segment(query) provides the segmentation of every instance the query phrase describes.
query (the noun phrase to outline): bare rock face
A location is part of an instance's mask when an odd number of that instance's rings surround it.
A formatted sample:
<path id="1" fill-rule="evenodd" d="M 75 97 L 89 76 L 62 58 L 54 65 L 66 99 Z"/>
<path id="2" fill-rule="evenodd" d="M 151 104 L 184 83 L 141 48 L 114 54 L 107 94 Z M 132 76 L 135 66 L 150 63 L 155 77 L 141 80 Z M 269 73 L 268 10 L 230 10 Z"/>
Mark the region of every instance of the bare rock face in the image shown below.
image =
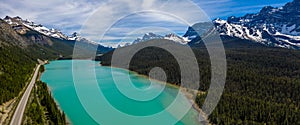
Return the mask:
<path id="1" fill-rule="evenodd" d="M 236 17 L 234 16 L 230 17 L 226 20 L 217 19 L 213 21 L 214 25 L 215 25 L 214 30 L 217 30 L 220 34 L 220 35 L 240 38 L 242 39 L 254 41 L 265 45 L 285 48 L 296 49 L 300 49 L 300 0 L 296 0 L 288 3 L 282 7 L 276 8 L 269 6 L 263 7 L 259 13 L 251 14 L 247 14 L 241 17 Z M 199 39 L 199 35 L 195 35 L 195 31 L 199 32 L 203 32 L 212 30 L 206 27 L 205 23 L 198 23 L 189 28 L 185 35 L 186 37 Z"/>
<path id="2" fill-rule="evenodd" d="M 0 43 L 3 45 L 15 45 L 23 48 L 27 46 L 29 43 L 16 32 L 11 26 L 12 25 L 10 25 L 4 21 L 5 20 L 0 19 Z"/>

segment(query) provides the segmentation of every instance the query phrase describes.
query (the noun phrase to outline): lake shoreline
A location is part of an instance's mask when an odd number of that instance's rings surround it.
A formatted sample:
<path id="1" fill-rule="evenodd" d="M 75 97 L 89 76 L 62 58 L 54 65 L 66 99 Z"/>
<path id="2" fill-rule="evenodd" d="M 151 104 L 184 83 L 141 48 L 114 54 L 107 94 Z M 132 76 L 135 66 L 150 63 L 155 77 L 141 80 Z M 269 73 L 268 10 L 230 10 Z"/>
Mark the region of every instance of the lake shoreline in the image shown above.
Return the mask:
<path id="1" fill-rule="evenodd" d="M 58 102 L 54 97 L 52 93 L 51 95 L 51 98 L 55 101 L 56 105 L 56 106 L 60 111 L 62 114 L 64 112 L 60 106 Z M 46 70 L 46 68 L 44 68 L 44 71 L 39 71 L 39 74 L 37 80 L 38 81 L 44 82 L 41 80 L 41 77 Z M 66 125 L 72 125 L 72 123 L 70 119 L 69 119 L 67 115 L 65 115 Z M 47 87 L 49 92 L 52 92 L 51 89 L 46 82 L 43 83 L 46 83 Z M 48 62 L 41 66 L 43 66 L 49 64 L 50 64 L 51 61 L 46 61 Z M 59 60 L 55 60 L 53 61 L 57 61 Z"/>
<path id="2" fill-rule="evenodd" d="M 131 76 L 136 77 L 140 77 L 144 79 L 153 80 L 155 81 L 155 83 L 166 85 L 167 87 L 172 89 L 173 88 L 178 90 L 173 90 L 175 91 L 179 91 L 180 92 L 182 96 L 181 97 L 185 98 L 186 101 L 188 101 L 187 104 L 192 107 L 189 107 L 190 111 L 195 112 L 196 115 L 192 116 L 195 121 L 195 123 L 199 123 L 199 116 L 197 115 L 201 114 L 201 110 L 194 100 L 196 96 L 199 91 L 197 90 L 192 90 L 192 91 L 177 85 L 172 84 L 167 82 L 163 82 L 149 77 L 146 75 L 140 74 L 134 71 L 132 71 L 125 69 L 117 67 L 109 66 L 102 66 L 99 61 L 84 59 L 87 61 L 92 61 L 89 63 L 94 63 L 95 68 L 96 67 L 100 67 L 110 70 L 107 68 L 113 68 L 123 70 L 122 72 L 131 74 Z M 61 111 L 63 106 L 64 107 L 65 103 L 61 104 L 57 103 L 61 101 L 62 100 L 58 98 L 58 100 L 54 98 L 53 94 L 52 96 L 57 104 L 57 106 Z M 81 59 L 76 59 L 74 60 L 69 60 L 69 62 L 67 63 L 63 63 L 64 65 L 69 67 L 72 68 L 72 61 L 85 61 Z M 73 123 L 68 116 L 67 113 L 66 114 L 66 119 L 68 123 Z M 48 84 L 47 86 L 51 91 L 51 85 L 49 85 L 46 80 L 45 82 Z M 57 61 L 66 61 L 64 60 L 53 60 L 50 62 Z M 78 120 L 75 120 L 73 124 L 78 123 Z M 68 111 L 69 113 L 69 111 L 68 107 L 66 110 Z M 57 74 L 53 72 L 52 72 L 52 74 Z M 181 119 L 177 119 L 180 121 L 181 121 Z M 74 120 L 72 116 L 71 118 Z M 62 105 L 62 107 L 59 106 Z M 193 92 L 195 93 L 190 93 Z M 189 96 L 192 95 L 194 96 Z M 200 121 L 201 122 L 204 120 Z M 47 70 L 46 68 L 45 70 Z M 44 78 L 43 80 L 45 80 Z M 53 92 L 52 90 L 51 92 Z M 175 95 L 174 97 L 176 97 Z"/>
<path id="3" fill-rule="evenodd" d="M 193 109 L 198 112 L 200 116 L 201 115 L 204 119 L 204 122 L 208 124 L 209 123 L 210 123 L 207 117 L 208 117 L 202 110 L 199 105 L 195 102 L 195 97 L 193 96 L 197 96 L 200 93 L 204 93 L 198 90 L 193 90 L 186 88 L 182 87 L 178 85 L 167 82 L 165 82 L 155 79 L 149 77 L 149 76 L 142 74 L 138 73 L 138 72 L 123 68 L 112 66 L 103 66 L 104 67 L 110 67 L 119 69 L 126 70 L 130 73 L 136 74 L 137 76 L 144 77 L 144 78 L 153 80 L 161 84 L 164 84 L 170 87 L 172 87 L 180 90 L 185 96 L 188 100 L 190 104 L 191 104 Z M 203 120 L 200 120 L 200 117 L 198 120 L 199 122 L 203 122 Z M 101 67 L 102 65 L 100 63 Z M 191 93 L 192 91 L 193 93 L 193 94 Z"/>

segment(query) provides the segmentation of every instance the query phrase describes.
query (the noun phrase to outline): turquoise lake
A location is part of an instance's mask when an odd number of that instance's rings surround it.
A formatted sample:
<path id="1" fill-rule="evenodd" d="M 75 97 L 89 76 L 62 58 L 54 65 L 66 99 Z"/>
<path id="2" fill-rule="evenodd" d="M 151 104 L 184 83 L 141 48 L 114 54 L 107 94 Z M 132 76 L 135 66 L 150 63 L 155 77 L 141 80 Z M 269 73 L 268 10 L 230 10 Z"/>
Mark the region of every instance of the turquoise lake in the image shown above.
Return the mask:
<path id="1" fill-rule="evenodd" d="M 50 64 L 45 65 L 46 70 L 43 74 L 41 78 L 42 81 L 47 83 L 53 96 L 62 110 L 63 110 L 72 124 L 77 125 L 95 125 L 99 124 L 104 125 L 167 125 L 171 124 L 182 125 L 198 125 L 198 114 L 194 109 L 189 107 L 190 103 L 186 97 L 176 87 L 153 80 L 149 80 L 148 78 L 123 69 L 100 66 L 99 62 L 87 60 L 64 60 L 60 61 L 51 61 Z M 160 89 L 164 86 L 165 87 L 161 92 Z M 112 76 L 112 71 L 114 72 Z"/>

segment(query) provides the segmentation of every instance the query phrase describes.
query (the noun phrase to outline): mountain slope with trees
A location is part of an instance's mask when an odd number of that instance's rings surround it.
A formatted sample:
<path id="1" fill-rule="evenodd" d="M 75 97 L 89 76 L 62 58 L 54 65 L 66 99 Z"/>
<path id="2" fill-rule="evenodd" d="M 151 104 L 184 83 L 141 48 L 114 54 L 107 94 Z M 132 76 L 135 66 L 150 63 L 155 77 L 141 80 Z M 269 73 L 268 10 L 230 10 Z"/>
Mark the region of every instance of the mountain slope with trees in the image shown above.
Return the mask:
<path id="1" fill-rule="evenodd" d="M 298 95 L 300 91 L 300 51 L 278 48 L 267 47 L 261 44 L 237 38 L 229 37 L 222 37 L 223 42 L 225 47 L 228 67 L 227 73 L 227 77 L 225 86 L 225 90 L 217 107 L 209 117 L 210 122 L 216 124 L 300 124 L 300 99 Z M 177 62 L 171 54 L 162 49 L 153 47 L 143 49 L 135 54 L 131 61 L 129 70 L 136 71 L 141 74 L 147 75 L 152 68 L 157 67 L 161 67 L 166 73 L 167 77 L 167 81 L 173 84 L 180 85 L 180 71 Z M 195 54 L 199 65 L 200 79 L 200 86 L 199 90 L 206 92 L 208 90 L 210 83 L 210 63 L 209 56 L 205 48 L 204 44 L 200 42 L 197 47 L 193 48 Z M 110 60 L 113 52 L 103 55 L 101 64 L 108 66 L 110 65 Z M 198 96 L 195 101 L 201 106 L 207 94 L 203 94 Z"/>
<path id="2" fill-rule="evenodd" d="M 62 58 L 72 58 L 73 50 L 76 43 L 76 48 L 82 52 L 78 57 L 85 58 L 94 58 L 92 57 L 85 57 L 86 53 L 96 53 L 89 50 L 98 50 L 97 53 L 101 53 L 110 50 L 110 48 L 106 48 L 102 46 L 97 46 L 93 44 L 86 42 L 78 42 L 74 40 L 68 40 L 51 37 L 47 36 L 36 31 L 25 27 L 25 29 L 23 25 L 18 25 L 19 27 L 23 27 L 26 31 L 17 31 L 21 28 L 16 28 L 0 18 L 0 87 L 0 104 L 8 101 L 18 96 L 20 92 L 25 86 L 27 81 L 29 80 L 34 68 L 37 63 L 37 59 L 46 60 L 52 60 Z"/>

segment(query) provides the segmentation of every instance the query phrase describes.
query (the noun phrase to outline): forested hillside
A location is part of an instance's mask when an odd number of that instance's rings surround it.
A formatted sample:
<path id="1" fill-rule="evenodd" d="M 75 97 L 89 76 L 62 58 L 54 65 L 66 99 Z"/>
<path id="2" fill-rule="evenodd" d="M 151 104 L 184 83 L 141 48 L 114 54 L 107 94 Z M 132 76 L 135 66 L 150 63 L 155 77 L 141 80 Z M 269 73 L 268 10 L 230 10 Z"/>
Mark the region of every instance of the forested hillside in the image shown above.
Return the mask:
<path id="1" fill-rule="evenodd" d="M 8 24 L 4 21 L 0 19 L 0 87 L 0 104 L 1 104 L 17 96 L 24 87 L 31 76 L 38 59 L 45 60 L 51 60 L 61 58 L 71 58 L 72 56 L 74 45 L 76 41 L 58 39 L 49 37 L 35 31 L 31 30 L 26 31 L 21 34 L 15 31 L 12 26 Z M 80 43 L 78 49 L 82 51 L 82 56 L 94 49 L 90 49 L 97 47 L 86 43 Z M 92 58 L 90 57 L 83 57 L 81 58 Z"/>
<path id="2" fill-rule="evenodd" d="M 22 119 L 26 119 L 25 120 L 23 123 L 23 124 L 28 125 L 35 125 L 40 124 L 40 125 L 44 124 L 55 125 L 65 125 L 66 123 L 66 119 L 65 114 L 58 109 L 56 103 L 52 97 L 51 94 L 48 89 L 47 84 L 40 81 L 37 81 L 32 93 L 31 94 L 31 100 L 27 107 L 26 114 L 25 112 L 26 116 Z"/>
<path id="3" fill-rule="evenodd" d="M 260 44 L 254 43 L 249 41 L 236 38 L 226 37 L 222 37 L 226 51 L 227 61 L 227 77 L 225 86 L 225 90 L 219 103 L 215 110 L 209 117 L 210 122 L 216 124 L 300 124 L 300 97 L 298 94 L 300 91 L 300 51 L 266 47 Z M 138 52 L 131 61 L 129 69 L 147 75 L 152 68 L 158 66 L 164 69 L 167 75 L 167 81 L 174 84 L 180 84 L 180 71 L 175 59 L 166 51 L 162 49 L 153 47 L 149 47 Z M 210 62 L 208 54 L 203 44 L 193 48 L 193 50 L 197 58 L 200 70 L 200 86 L 199 90 L 204 91 L 208 90 L 210 83 Z M 110 62 L 112 51 L 102 57 L 102 65 L 110 65 Z M 197 97 L 196 102 L 201 106 L 205 98 L 205 94 Z"/>

